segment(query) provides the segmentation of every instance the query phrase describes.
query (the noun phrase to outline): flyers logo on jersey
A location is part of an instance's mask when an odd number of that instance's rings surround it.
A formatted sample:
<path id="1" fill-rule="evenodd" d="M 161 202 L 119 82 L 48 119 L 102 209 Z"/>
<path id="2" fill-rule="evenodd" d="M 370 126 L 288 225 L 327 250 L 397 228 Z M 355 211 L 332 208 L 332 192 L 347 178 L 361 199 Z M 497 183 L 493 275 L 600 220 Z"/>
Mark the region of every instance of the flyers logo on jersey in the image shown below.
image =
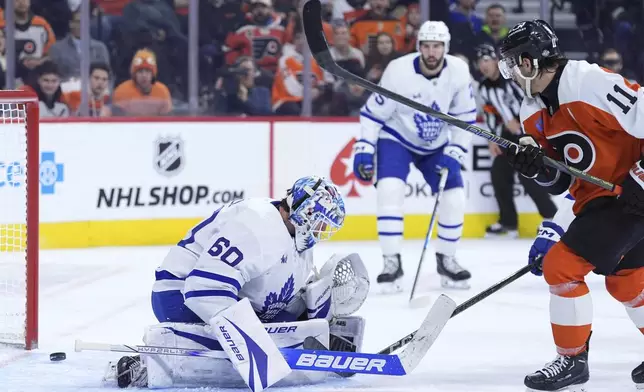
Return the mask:
<path id="1" fill-rule="evenodd" d="M 548 140 L 558 152 L 562 154 L 566 162 L 571 166 L 579 170 L 586 172 L 592 168 L 595 162 L 596 156 L 596 150 L 594 145 L 590 138 L 580 132 L 571 130 L 565 131 L 549 137 Z"/>

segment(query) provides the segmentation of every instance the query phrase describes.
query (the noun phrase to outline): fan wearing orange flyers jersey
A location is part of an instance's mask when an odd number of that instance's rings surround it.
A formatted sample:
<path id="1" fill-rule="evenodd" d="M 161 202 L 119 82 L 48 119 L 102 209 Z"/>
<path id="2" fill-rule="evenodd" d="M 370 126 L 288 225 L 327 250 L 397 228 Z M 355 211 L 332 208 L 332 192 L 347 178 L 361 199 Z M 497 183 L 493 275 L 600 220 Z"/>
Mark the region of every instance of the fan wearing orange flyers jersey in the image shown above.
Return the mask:
<path id="1" fill-rule="evenodd" d="M 523 175 L 533 179 L 554 194 L 561 194 L 568 190 L 574 199 L 572 221 L 561 226 L 554 222 L 545 222 L 530 253 L 529 262 L 534 265 L 534 273 L 543 275 L 550 288 L 550 321 L 558 355 L 555 360 L 524 378 L 529 391 L 560 391 L 581 392 L 589 378 L 588 343 L 590 339 L 593 309 L 589 290 L 584 277 L 591 272 L 605 276 L 607 291 L 626 307 L 627 313 L 640 331 L 644 332 L 644 198 L 644 172 L 641 153 L 644 136 L 644 89 L 619 75 L 587 62 L 568 60 L 563 56 L 552 28 L 545 21 L 535 20 L 520 23 L 511 29 L 501 45 L 500 71 L 506 79 L 514 79 L 526 92 L 519 116 L 527 136 L 520 137 L 519 146 L 511 146 L 506 152 L 511 165 Z M 622 186 L 620 195 L 545 166 L 543 160 L 546 155 L 588 173 Z M 644 387 L 644 363 L 631 372 L 633 381 Z M 535 249 L 540 237 L 556 242 L 551 248 Z"/>

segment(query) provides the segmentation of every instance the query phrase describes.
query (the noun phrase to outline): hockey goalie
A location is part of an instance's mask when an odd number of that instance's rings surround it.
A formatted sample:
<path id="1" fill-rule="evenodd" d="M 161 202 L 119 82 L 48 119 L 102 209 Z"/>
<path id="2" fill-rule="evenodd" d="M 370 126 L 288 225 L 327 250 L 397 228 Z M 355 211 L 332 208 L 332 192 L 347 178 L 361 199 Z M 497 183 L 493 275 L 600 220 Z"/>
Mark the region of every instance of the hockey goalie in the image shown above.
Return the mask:
<path id="1" fill-rule="evenodd" d="M 147 346 L 224 351 L 228 359 L 156 355 L 126 356 L 108 366 L 104 381 L 123 387 L 163 388 L 167 387 L 240 386 L 247 385 L 256 392 L 273 384 L 288 385 L 320 382 L 326 378 L 327 372 L 291 371 L 278 348 L 302 348 L 305 338 L 312 336 L 331 349 L 347 351 L 354 346 L 359 352 L 362 342 L 365 320 L 352 314 L 358 310 L 366 298 L 369 288 L 368 274 L 358 254 L 332 256 L 318 272 L 314 267 L 312 249 L 316 243 L 329 238 L 342 227 L 345 214 L 343 199 L 336 186 L 325 179 L 311 176 L 298 179 L 282 200 L 255 198 L 235 201 L 215 211 L 212 215 L 195 226 L 172 248 L 156 271 L 156 279 L 152 291 L 152 310 L 160 323 L 146 327 L 143 339 Z"/>

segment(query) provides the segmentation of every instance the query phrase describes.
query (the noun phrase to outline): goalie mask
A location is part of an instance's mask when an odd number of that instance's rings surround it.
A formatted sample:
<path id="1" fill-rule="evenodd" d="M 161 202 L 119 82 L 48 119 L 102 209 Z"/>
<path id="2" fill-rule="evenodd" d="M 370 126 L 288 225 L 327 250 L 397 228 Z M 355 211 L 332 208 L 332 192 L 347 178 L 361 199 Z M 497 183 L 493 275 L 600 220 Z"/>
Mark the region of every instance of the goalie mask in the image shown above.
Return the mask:
<path id="1" fill-rule="evenodd" d="M 315 176 L 299 178 L 287 193 L 286 202 L 290 210 L 289 221 L 295 226 L 295 237 L 296 249 L 300 252 L 307 250 L 319 242 L 328 239 L 341 228 L 345 217 L 345 209 L 342 197 L 335 185 L 323 178 Z"/>

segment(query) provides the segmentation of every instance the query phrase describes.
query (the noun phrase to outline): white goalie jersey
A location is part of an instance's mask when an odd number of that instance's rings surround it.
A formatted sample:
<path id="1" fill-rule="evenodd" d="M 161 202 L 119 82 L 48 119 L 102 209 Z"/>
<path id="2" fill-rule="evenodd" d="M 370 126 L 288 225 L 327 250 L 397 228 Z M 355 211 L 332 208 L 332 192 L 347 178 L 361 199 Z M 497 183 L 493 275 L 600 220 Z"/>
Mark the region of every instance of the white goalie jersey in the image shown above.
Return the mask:
<path id="1" fill-rule="evenodd" d="M 187 236 L 172 248 L 157 271 L 153 292 L 181 291 L 182 296 L 177 296 L 177 300 L 184 301 L 186 306 L 207 323 L 218 313 L 243 298 L 247 298 L 262 322 L 295 320 L 306 308 L 301 301 L 295 301 L 301 294 L 300 289 L 306 286 L 307 279 L 313 268 L 312 250 L 299 253 L 278 209 L 279 202 L 268 199 L 247 199 L 233 202 L 221 208 L 188 232 Z"/>
<path id="2" fill-rule="evenodd" d="M 380 85 L 389 90 L 435 110 L 471 124 L 476 122 L 476 105 L 468 65 L 459 58 L 446 54 L 443 69 L 437 76 L 429 78 L 423 75 L 420 68 L 420 54 L 412 53 L 389 62 L 383 74 Z M 363 139 L 375 145 L 379 137 L 397 141 L 413 152 L 421 154 L 430 154 L 438 151 L 448 144 L 458 145 L 467 152 L 471 137 L 468 132 L 447 124 L 441 120 L 402 104 L 398 103 L 379 94 L 373 93 L 361 110 L 360 119 Z"/>

